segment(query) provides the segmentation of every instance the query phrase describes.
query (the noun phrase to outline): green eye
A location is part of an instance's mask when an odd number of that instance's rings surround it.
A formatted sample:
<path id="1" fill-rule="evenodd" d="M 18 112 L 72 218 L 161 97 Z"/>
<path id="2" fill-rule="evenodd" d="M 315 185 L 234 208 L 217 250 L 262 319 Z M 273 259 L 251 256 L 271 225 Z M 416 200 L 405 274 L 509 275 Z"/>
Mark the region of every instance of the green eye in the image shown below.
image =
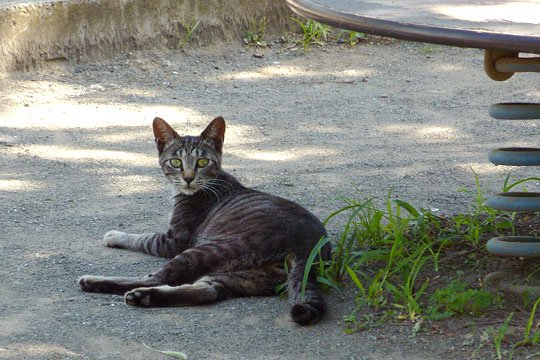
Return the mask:
<path id="1" fill-rule="evenodd" d="M 171 166 L 175 168 L 180 168 L 182 165 L 182 161 L 180 159 L 174 158 L 169 160 Z"/>
<path id="2" fill-rule="evenodd" d="M 200 168 L 206 167 L 209 163 L 209 160 L 205 158 L 201 158 L 197 160 L 197 166 Z"/>

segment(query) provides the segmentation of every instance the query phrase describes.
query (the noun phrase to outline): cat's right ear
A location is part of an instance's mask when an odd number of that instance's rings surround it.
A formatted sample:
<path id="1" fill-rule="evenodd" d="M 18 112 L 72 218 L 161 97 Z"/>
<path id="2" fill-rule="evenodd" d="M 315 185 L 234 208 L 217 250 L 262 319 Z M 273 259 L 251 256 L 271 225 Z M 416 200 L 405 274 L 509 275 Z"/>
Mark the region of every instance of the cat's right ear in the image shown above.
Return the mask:
<path id="1" fill-rule="evenodd" d="M 163 151 L 166 144 L 171 141 L 180 137 L 172 127 L 164 120 L 158 117 L 153 120 L 153 130 L 158 151 L 161 155 Z"/>

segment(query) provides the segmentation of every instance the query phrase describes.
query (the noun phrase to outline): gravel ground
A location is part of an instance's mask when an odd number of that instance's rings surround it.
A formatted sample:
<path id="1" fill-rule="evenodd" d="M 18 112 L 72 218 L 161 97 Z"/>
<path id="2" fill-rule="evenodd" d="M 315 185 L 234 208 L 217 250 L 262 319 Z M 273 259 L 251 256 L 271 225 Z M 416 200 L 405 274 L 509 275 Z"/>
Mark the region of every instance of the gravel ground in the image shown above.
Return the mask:
<path id="1" fill-rule="evenodd" d="M 540 96 L 538 75 L 518 75 L 504 83 L 493 82 L 482 72 L 482 51 L 391 41 L 348 47 L 331 46 L 305 53 L 278 44 L 263 51 L 234 46 L 193 49 L 187 51 L 131 52 L 106 63 L 73 66 L 53 63 L 40 72 L 13 74 L 0 80 L 0 208 L 1 281 L 0 303 L 0 358 L 57 359 L 144 359 L 165 357 L 146 349 L 142 342 L 156 349 L 183 351 L 192 359 L 467 359 L 475 348 L 463 340 L 463 332 L 419 334 L 411 339 L 409 324 L 344 335 L 343 317 L 354 309 L 352 289 L 329 294 L 330 312 L 323 322 L 311 327 L 298 327 L 289 319 L 287 302 L 277 297 L 237 299 L 205 307 L 146 309 L 127 307 L 121 297 L 81 293 L 75 281 L 83 274 L 110 275 L 146 274 L 163 265 L 163 259 L 101 247 L 100 238 L 110 228 L 136 232 L 166 229 L 171 194 L 159 170 L 150 125 L 154 116 L 163 117 L 182 133 L 198 133 L 214 117 L 222 114 L 228 123 L 223 167 L 249 186 L 298 201 L 323 219 L 341 205 L 340 196 L 383 199 L 390 193 L 417 206 L 448 213 L 465 212 L 473 199 L 459 188 L 474 190 L 473 168 L 487 193 L 499 190 L 509 169 L 517 176 L 534 176 L 534 170 L 491 166 L 487 161 L 487 151 L 497 146 L 531 146 L 537 142 L 538 130 L 536 122 L 491 120 L 486 107 L 492 102 L 537 100 Z M 330 224 L 329 231 L 335 235 L 339 224 Z"/>

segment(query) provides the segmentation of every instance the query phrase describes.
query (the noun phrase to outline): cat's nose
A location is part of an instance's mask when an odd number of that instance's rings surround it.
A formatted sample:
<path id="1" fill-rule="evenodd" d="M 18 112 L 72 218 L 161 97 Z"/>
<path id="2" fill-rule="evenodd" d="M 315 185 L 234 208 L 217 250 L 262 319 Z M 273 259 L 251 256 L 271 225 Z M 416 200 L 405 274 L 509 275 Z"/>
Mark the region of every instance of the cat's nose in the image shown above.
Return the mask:
<path id="1" fill-rule="evenodd" d="M 192 181 L 194 180 L 195 176 L 194 171 L 187 169 L 182 172 L 182 177 L 183 179 L 186 183 L 189 186 Z"/>

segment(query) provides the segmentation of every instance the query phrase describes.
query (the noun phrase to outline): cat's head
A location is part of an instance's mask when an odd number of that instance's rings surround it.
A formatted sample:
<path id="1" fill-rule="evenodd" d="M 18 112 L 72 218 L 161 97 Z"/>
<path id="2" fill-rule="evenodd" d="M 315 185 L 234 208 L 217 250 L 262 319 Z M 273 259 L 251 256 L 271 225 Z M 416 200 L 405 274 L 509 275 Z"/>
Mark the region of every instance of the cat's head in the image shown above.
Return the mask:
<path id="1" fill-rule="evenodd" d="M 181 136 L 163 119 L 156 117 L 153 122 L 153 130 L 159 154 L 159 162 L 166 177 L 174 186 L 177 194 L 192 195 L 215 179 L 221 167 L 221 159 L 225 128 L 225 120 L 221 117 L 215 118 L 199 136 Z"/>

